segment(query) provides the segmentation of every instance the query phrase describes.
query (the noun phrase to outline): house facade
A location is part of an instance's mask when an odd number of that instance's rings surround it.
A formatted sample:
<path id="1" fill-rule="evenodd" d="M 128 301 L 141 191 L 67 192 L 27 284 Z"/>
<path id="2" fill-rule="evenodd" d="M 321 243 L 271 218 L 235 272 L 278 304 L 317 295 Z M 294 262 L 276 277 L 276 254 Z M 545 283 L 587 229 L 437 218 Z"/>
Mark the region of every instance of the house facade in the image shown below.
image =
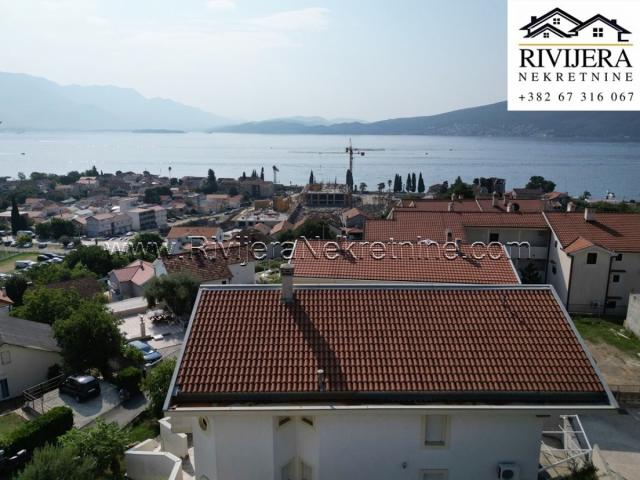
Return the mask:
<path id="1" fill-rule="evenodd" d="M 544 418 L 564 412 L 611 411 L 617 405 L 572 323 L 550 286 L 462 286 L 374 285 L 294 286 L 292 272 L 283 267 L 283 286 L 207 286 L 200 291 L 165 405 L 174 432 L 192 435 L 196 478 L 304 479 L 309 480 L 358 478 L 385 479 L 491 480 L 496 478 L 500 469 L 510 469 L 514 479 L 537 480 Z M 557 375 L 557 362 L 564 364 L 563 375 Z"/>

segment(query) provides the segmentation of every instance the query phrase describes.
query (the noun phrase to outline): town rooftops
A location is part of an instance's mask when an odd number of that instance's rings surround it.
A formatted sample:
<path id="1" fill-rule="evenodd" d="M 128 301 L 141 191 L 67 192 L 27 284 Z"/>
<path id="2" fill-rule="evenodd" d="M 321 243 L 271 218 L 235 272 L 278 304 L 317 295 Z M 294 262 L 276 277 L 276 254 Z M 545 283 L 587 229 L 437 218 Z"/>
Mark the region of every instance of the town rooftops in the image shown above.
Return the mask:
<path id="1" fill-rule="evenodd" d="M 358 216 L 366 216 L 362 211 L 357 208 L 353 207 L 343 212 L 342 214 L 345 219 L 349 219 L 354 218 Z"/>
<path id="2" fill-rule="evenodd" d="M 495 199 L 489 198 L 461 199 L 448 200 L 444 199 L 431 199 L 403 200 L 400 207 L 394 209 L 394 212 L 401 211 L 412 211 L 410 210 L 429 212 L 483 212 L 506 213 L 510 205 L 512 212 L 541 212 L 545 210 L 546 202 L 540 199 L 529 199 L 517 200 L 508 196 L 505 202 L 505 197 L 500 197 Z"/>
<path id="3" fill-rule="evenodd" d="M 125 267 L 111 271 L 119 282 L 131 282 L 137 285 L 141 286 L 155 276 L 155 271 L 152 263 L 141 260 L 136 260 Z"/>
<path id="4" fill-rule="evenodd" d="M 420 239 L 429 239 L 440 243 L 457 238 L 466 241 L 465 228 L 478 228 L 485 227 L 547 230 L 549 228 L 542 213 L 531 213 L 513 212 L 509 213 L 469 212 L 434 212 L 412 211 L 402 209 L 393 212 L 393 220 L 369 220 L 365 223 L 364 234 L 364 239 L 368 241 L 387 241 L 391 238 L 398 241 L 416 241 Z M 447 232 L 451 232 L 451 239 L 447 237 Z"/>
<path id="5" fill-rule="evenodd" d="M 545 214 L 550 226 L 557 237 L 563 249 L 568 253 L 573 253 L 589 246 L 595 245 L 613 252 L 640 252 L 640 214 L 620 213 L 593 213 L 593 221 L 586 221 L 584 213 L 571 212 L 573 213 L 549 213 Z"/>
<path id="6" fill-rule="evenodd" d="M 486 250 L 478 251 L 475 259 L 470 245 L 461 245 L 459 255 L 454 252 L 446 253 L 442 249 L 422 244 L 418 245 L 405 243 L 388 247 L 383 255 L 362 242 L 330 242 L 297 240 L 291 262 L 295 267 L 295 277 L 368 281 L 480 284 L 516 284 L 520 283 L 507 254 L 503 247 L 493 249 L 494 260 L 488 255 Z"/>
<path id="7" fill-rule="evenodd" d="M 342 405 L 392 404 L 411 405 L 445 404 L 462 405 L 520 405 L 551 406 L 564 405 L 613 408 L 616 404 L 571 321 L 551 286 L 339 285 L 295 286 L 291 301 L 283 301 L 283 290 L 278 286 L 215 286 L 201 287 L 167 401 L 166 408 L 337 404 Z"/>
<path id="8" fill-rule="evenodd" d="M 51 326 L 43 323 L 31 321 L 9 316 L 6 312 L 0 312 L 0 346 L 6 344 L 55 352 L 59 352 L 60 349 L 53 335 Z"/>
<path id="9" fill-rule="evenodd" d="M 220 228 L 216 227 L 188 227 L 173 226 L 169 232 L 166 238 L 170 240 L 174 240 L 191 236 L 204 237 L 208 239 L 213 239 L 217 234 Z"/>
<path id="10" fill-rule="evenodd" d="M 212 256 L 206 256 L 200 251 L 197 252 L 165 256 L 161 260 L 169 275 L 178 273 L 187 274 L 195 278 L 202 283 L 220 280 L 227 280 L 232 278 L 232 274 L 228 267 L 228 263 L 234 263 L 233 260 L 229 261 L 222 255 Z"/>

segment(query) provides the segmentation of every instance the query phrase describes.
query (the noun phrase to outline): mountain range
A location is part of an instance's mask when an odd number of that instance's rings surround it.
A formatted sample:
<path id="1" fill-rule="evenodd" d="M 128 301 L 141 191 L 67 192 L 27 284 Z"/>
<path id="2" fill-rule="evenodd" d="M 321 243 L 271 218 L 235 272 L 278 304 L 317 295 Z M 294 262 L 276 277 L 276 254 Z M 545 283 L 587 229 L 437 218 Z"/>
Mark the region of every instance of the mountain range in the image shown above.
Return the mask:
<path id="1" fill-rule="evenodd" d="M 4 129 L 19 130 L 56 130 L 60 131 L 123 130 L 145 129 L 202 130 L 229 123 L 232 121 L 205 111 L 170 100 L 161 98 L 147 98 L 132 89 L 109 86 L 80 86 L 74 85 L 62 86 L 49 80 L 24 74 L 0 72 L 0 120 Z"/>
<path id="2" fill-rule="evenodd" d="M 172 133 L 178 131 L 195 131 L 270 134 L 404 135 L 437 135 L 580 138 L 599 140 L 640 140 L 640 112 L 509 112 L 505 102 L 463 109 L 436 115 L 382 120 L 369 123 L 348 119 L 297 116 L 236 124 L 229 119 L 167 99 L 145 97 L 133 89 L 110 86 L 62 86 L 46 79 L 23 74 L 0 72 L 0 130 L 47 130 L 70 131 L 129 130 L 145 132 Z"/>

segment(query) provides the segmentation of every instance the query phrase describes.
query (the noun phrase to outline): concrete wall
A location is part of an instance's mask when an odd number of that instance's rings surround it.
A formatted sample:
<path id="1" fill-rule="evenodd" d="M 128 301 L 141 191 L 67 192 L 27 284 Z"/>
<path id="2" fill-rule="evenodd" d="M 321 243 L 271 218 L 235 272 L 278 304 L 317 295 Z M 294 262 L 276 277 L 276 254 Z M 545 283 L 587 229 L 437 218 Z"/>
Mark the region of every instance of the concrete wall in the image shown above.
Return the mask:
<path id="1" fill-rule="evenodd" d="M 610 265 L 610 255 L 603 249 L 596 247 L 592 247 L 576 252 L 573 256 L 573 267 L 568 308 L 570 312 L 594 313 L 601 314 L 606 302 L 605 298 L 607 290 L 608 276 Z M 597 253 L 597 262 L 594 264 L 587 264 L 587 258 L 589 253 Z"/>
<path id="2" fill-rule="evenodd" d="M 55 364 L 62 364 L 60 353 L 5 344 L 0 347 L 0 352 L 7 352 L 10 357 L 10 361 L 4 364 L 0 364 L 0 380 L 7 379 L 9 390 L 9 397 L 15 397 L 21 395 L 24 390 L 47 380 L 47 372 L 49 367 Z"/>
<path id="3" fill-rule="evenodd" d="M 625 308 L 628 304 L 630 294 L 640 292 L 640 253 L 622 253 L 621 261 L 614 257 L 611 266 L 611 273 L 609 277 L 609 293 L 608 291 L 609 300 L 616 301 L 616 310 L 620 313 L 624 314 Z M 613 282 L 615 276 L 618 276 L 619 282 Z"/>
<path id="4" fill-rule="evenodd" d="M 498 462 L 513 462 L 521 466 L 521 480 L 536 480 L 542 427 L 542 420 L 531 413 L 455 413 L 450 416 L 448 442 L 445 447 L 424 447 L 425 416 L 415 413 L 331 412 L 313 416 L 313 426 L 305 425 L 297 415 L 282 427 L 278 427 L 278 417 L 266 412 L 246 413 L 216 414 L 207 417 L 208 429 L 203 432 L 194 418 L 193 434 L 196 477 L 235 479 L 280 479 L 282 468 L 291 461 L 302 462 L 312 467 L 314 480 L 346 479 L 351 478 L 413 480 L 419 478 L 420 471 L 427 469 L 447 469 L 450 480 L 495 480 Z"/>
<path id="5" fill-rule="evenodd" d="M 182 464 L 180 459 L 170 453 L 154 451 L 158 446 L 155 440 L 149 439 L 139 444 L 135 447 L 125 452 L 125 460 L 127 476 L 133 480 L 183 480 Z"/>
<path id="6" fill-rule="evenodd" d="M 170 453 L 180 458 L 185 458 L 188 454 L 188 442 L 187 435 L 183 433 L 173 433 L 171 430 L 170 417 L 159 420 L 161 443 L 161 447 L 162 451 Z"/>
<path id="7" fill-rule="evenodd" d="M 625 318 L 624 326 L 631 331 L 640 338 L 640 293 L 635 293 L 630 295 L 626 319 Z"/>
<path id="8" fill-rule="evenodd" d="M 567 305 L 567 299 L 569 282 L 571 271 L 571 257 L 562 250 L 561 245 L 556 235 L 552 233 L 551 244 L 549 250 L 549 256 L 547 270 L 547 278 L 546 282 L 553 285 L 559 297 L 565 306 Z"/>

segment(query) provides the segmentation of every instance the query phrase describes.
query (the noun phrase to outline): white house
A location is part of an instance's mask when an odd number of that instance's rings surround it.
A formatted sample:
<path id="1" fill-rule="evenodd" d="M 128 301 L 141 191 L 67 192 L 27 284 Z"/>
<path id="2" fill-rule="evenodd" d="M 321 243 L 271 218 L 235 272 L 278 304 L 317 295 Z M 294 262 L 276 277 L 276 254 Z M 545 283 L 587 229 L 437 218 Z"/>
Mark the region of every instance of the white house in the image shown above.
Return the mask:
<path id="1" fill-rule="evenodd" d="M 537 479 L 544 418 L 560 413 L 588 411 L 612 411 L 617 405 L 551 286 L 338 285 L 332 286 L 292 286 L 292 271 L 283 267 L 283 286 L 209 286 L 201 288 L 165 404 L 174 432 L 192 435 L 196 479 L 335 480 L 349 479 L 452 480 Z M 498 477 L 500 469 L 512 473 Z"/>
<path id="2" fill-rule="evenodd" d="M 547 271 L 547 281 L 554 286 L 566 308 L 571 312 L 584 313 L 625 315 L 630 293 L 640 291 L 640 214 L 596 213 L 587 208 L 584 213 L 546 213 L 545 215 L 552 232 Z"/>
<path id="3" fill-rule="evenodd" d="M 60 354 L 60 350 L 54 337 L 50 325 L 12 317 L 3 308 L 0 312 L 0 400 L 20 396 L 25 389 L 46 381 L 49 367 L 62 362 Z"/>

